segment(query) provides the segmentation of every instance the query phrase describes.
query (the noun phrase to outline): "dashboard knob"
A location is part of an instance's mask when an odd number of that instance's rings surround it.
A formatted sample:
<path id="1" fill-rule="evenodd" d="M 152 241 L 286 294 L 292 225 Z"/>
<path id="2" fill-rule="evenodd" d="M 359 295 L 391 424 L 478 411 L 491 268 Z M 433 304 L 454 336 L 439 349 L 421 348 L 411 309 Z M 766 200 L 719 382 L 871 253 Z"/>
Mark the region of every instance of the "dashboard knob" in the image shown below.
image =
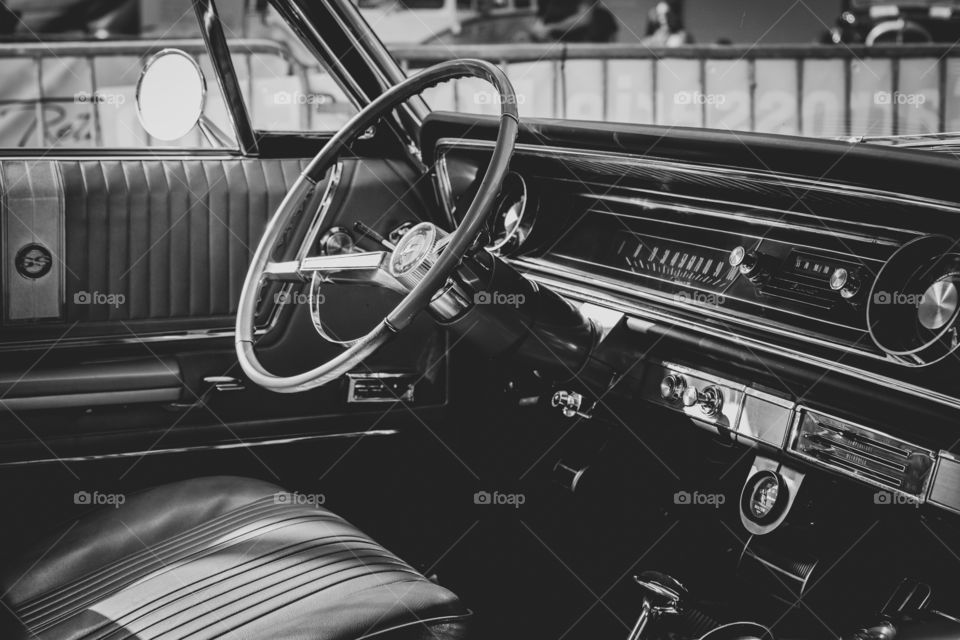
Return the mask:
<path id="1" fill-rule="evenodd" d="M 737 268 L 739 272 L 755 283 L 759 282 L 766 278 L 768 274 L 765 264 L 765 257 L 762 253 L 752 250 L 748 250 L 742 246 L 738 246 L 730 252 L 728 259 L 730 265 Z"/>
<path id="2" fill-rule="evenodd" d="M 686 382 L 682 376 L 675 374 L 671 374 L 664 377 L 660 384 L 660 394 L 662 399 L 670 401 L 680 400 L 686 388 Z"/>
<path id="3" fill-rule="evenodd" d="M 686 407 L 692 407 L 699 401 L 700 395 L 699 390 L 692 386 L 687 386 L 681 394 L 681 398 L 682 404 Z"/>
<path id="4" fill-rule="evenodd" d="M 333 227 L 323 235 L 319 241 L 319 245 L 321 254 L 326 256 L 350 253 L 354 250 L 354 241 L 350 233 L 345 229 L 341 227 Z"/>
<path id="5" fill-rule="evenodd" d="M 684 407 L 691 407 L 698 404 L 702 412 L 707 416 L 713 416 L 718 414 L 722 409 L 724 401 L 723 391 L 714 384 L 705 388 L 702 392 L 692 386 L 687 387 L 682 393 L 681 399 Z"/>
<path id="6" fill-rule="evenodd" d="M 921 325 L 931 331 L 939 331 L 956 317 L 958 308 L 958 292 L 955 284 L 948 280 L 938 280 L 929 286 L 922 296 L 918 306 L 918 319 Z"/>
<path id="7" fill-rule="evenodd" d="M 862 289 L 862 279 L 858 270 L 851 270 L 841 267 L 834 270 L 829 279 L 829 285 L 831 290 L 839 292 L 842 297 L 847 300 L 851 300 L 857 296 Z"/>
<path id="8" fill-rule="evenodd" d="M 712 416 L 719 413 L 723 406 L 724 398 L 722 390 L 716 386 L 709 386 L 702 392 L 699 403 L 701 409 L 705 415 Z"/>

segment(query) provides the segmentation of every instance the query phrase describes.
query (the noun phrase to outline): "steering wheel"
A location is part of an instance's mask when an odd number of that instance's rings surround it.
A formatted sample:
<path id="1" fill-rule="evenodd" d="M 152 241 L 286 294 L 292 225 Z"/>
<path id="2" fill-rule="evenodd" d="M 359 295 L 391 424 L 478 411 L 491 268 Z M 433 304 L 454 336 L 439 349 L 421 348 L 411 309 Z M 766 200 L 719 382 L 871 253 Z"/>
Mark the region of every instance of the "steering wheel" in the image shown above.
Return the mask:
<path id="1" fill-rule="evenodd" d="M 443 62 L 422 71 L 393 86 L 371 102 L 334 135 L 300 175 L 269 222 L 254 254 L 241 292 L 236 322 L 235 339 L 237 355 L 243 371 L 254 383 L 276 392 L 290 393 L 303 391 L 326 384 L 351 370 L 407 326 L 445 287 L 451 274 L 482 231 L 508 170 L 519 128 L 517 100 L 512 86 L 502 69 L 482 60 L 464 59 Z M 404 235 L 392 251 L 377 251 L 324 256 L 309 256 L 301 250 L 293 261 L 275 261 L 273 257 L 284 242 L 289 228 L 313 190 L 350 142 L 402 102 L 442 82 L 465 77 L 480 78 L 490 83 L 498 93 L 500 106 L 499 129 L 492 155 L 478 190 L 458 227 L 450 235 L 428 222 L 417 224 Z M 395 308 L 367 334 L 351 343 L 342 353 L 311 370 L 292 376 L 278 376 L 266 371 L 255 354 L 255 319 L 260 290 L 269 281 L 301 283 L 319 280 L 323 282 L 376 284 L 401 291 L 405 295 Z M 329 221 L 314 220 L 319 227 L 329 227 Z"/>

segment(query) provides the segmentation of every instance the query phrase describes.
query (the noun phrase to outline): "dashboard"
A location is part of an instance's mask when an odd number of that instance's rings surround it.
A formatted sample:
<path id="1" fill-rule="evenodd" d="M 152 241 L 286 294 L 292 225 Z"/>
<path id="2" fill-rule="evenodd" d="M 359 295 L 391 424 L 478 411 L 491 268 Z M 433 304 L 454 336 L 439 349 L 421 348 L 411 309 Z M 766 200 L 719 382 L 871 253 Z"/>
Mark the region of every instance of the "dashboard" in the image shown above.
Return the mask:
<path id="1" fill-rule="evenodd" d="M 837 143 L 687 131 L 664 142 L 658 132 L 577 129 L 537 122 L 522 133 L 490 233 L 490 247 L 528 277 L 570 299 L 621 312 L 636 335 L 648 338 L 649 356 L 638 394 L 646 401 L 678 413 L 725 437 L 776 452 L 804 464 L 852 478 L 910 502 L 926 503 L 960 514 L 960 464 L 955 427 L 960 410 L 960 336 L 960 204 L 947 188 L 959 173 L 954 159 Z M 484 131 L 467 132 L 452 115 L 427 123 L 425 138 L 436 162 L 436 186 L 453 225 L 457 222 L 459 201 L 471 195 L 492 147 Z"/>

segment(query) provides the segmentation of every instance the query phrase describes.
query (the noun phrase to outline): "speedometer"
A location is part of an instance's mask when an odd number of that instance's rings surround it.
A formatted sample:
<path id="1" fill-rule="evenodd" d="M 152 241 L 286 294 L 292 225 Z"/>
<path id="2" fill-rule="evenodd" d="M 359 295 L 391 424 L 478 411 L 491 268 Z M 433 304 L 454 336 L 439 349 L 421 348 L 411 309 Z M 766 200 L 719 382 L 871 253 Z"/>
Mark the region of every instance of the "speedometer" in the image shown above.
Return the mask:
<path id="1" fill-rule="evenodd" d="M 624 233 L 618 239 L 615 251 L 618 268 L 642 275 L 709 290 L 720 290 L 737 278 L 737 269 L 728 262 L 728 252 L 722 249 L 631 233 Z"/>

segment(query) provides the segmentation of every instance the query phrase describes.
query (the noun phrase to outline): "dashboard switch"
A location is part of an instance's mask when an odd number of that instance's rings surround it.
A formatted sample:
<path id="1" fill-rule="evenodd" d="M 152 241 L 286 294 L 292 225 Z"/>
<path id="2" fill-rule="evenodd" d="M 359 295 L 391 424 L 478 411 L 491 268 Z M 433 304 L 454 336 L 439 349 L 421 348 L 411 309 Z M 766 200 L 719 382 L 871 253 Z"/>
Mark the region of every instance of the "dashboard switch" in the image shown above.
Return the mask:
<path id="1" fill-rule="evenodd" d="M 682 376 L 675 374 L 671 374 L 664 377 L 660 384 L 660 394 L 662 399 L 669 401 L 675 401 L 680 400 L 686 388 L 686 382 Z"/>
<path id="2" fill-rule="evenodd" d="M 724 399 L 723 391 L 717 386 L 712 385 L 705 388 L 702 392 L 694 387 L 687 387 L 682 393 L 682 401 L 685 407 L 691 407 L 695 405 L 699 405 L 702 412 L 707 416 L 715 416 L 722 410 Z"/>
<path id="3" fill-rule="evenodd" d="M 730 265 L 738 269 L 740 273 L 747 277 L 751 282 L 758 283 L 766 279 L 769 273 L 766 267 L 766 257 L 758 251 L 748 250 L 742 246 L 738 246 L 730 252 L 728 260 Z"/>
<path id="4" fill-rule="evenodd" d="M 830 276 L 829 283 L 831 290 L 839 292 L 842 297 L 847 300 L 851 300 L 857 296 L 861 291 L 862 287 L 862 280 L 858 270 L 851 270 L 841 267 L 834 270 Z"/>

